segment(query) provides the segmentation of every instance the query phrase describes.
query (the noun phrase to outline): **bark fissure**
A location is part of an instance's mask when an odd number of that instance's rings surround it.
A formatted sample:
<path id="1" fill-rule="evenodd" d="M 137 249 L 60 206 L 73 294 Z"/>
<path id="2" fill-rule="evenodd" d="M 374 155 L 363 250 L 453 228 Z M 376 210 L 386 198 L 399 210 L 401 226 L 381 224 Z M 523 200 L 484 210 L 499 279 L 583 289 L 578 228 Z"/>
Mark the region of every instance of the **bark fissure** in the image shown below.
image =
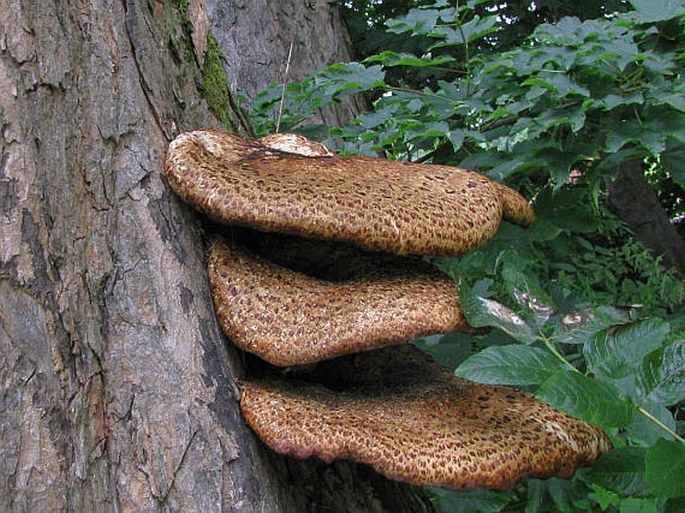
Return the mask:
<path id="1" fill-rule="evenodd" d="M 156 125 L 169 143 L 173 138 L 173 133 L 168 133 L 161 121 L 160 115 L 157 110 L 150 96 L 153 89 L 148 85 L 137 55 L 137 51 L 132 34 L 131 24 L 136 23 L 132 13 L 135 12 L 135 0 L 121 0 L 124 14 L 126 33 L 129 46 L 130 54 L 133 60 L 140 83 L 140 88 L 145 98 L 149 112 L 152 114 Z M 153 30 L 148 26 L 151 32 Z"/>

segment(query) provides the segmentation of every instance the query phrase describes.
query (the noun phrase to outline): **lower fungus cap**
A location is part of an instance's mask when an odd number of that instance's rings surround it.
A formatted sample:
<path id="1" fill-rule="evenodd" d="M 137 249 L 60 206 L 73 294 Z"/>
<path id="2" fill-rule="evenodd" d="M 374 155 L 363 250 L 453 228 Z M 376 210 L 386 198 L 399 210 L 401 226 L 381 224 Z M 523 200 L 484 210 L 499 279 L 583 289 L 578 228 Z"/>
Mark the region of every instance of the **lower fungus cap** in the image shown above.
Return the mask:
<path id="1" fill-rule="evenodd" d="M 431 334 L 470 330 L 461 310 L 456 286 L 450 278 L 423 261 L 376 253 L 369 253 L 351 248 L 344 253 L 344 273 L 331 280 L 307 275 L 264 258 L 244 245 L 232 240 L 214 237 L 207 254 L 210 283 L 217 316 L 224 332 L 239 347 L 277 366 L 303 365 L 344 355 L 409 341 L 417 337 Z M 280 247 L 281 260 L 286 249 Z"/>
<path id="2" fill-rule="evenodd" d="M 206 130 L 182 133 L 170 144 L 165 161 L 165 172 L 171 186 L 183 199 L 218 222 L 246 226 L 263 231 L 286 233 L 312 238 L 345 241 L 368 249 L 401 254 L 436 254 L 451 255 L 465 253 L 483 244 L 495 234 L 503 218 L 525 226 L 533 223 L 534 215 L 529 203 L 516 192 L 474 172 L 449 166 L 401 162 L 380 158 L 336 156 L 322 146 L 298 136 L 274 135 L 260 141 L 249 141 L 232 134 Z"/>
<path id="3" fill-rule="evenodd" d="M 246 421 L 265 443 L 279 453 L 300 458 L 316 456 L 327 462 L 338 459 L 346 459 L 368 465 L 387 477 L 415 484 L 466 490 L 482 487 L 498 490 L 510 489 L 523 478 L 571 477 L 577 468 L 592 463 L 612 446 L 603 431 L 556 410 L 527 394 L 508 387 L 478 384 L 458 378 L 430 360 L 414 346 L 398 346 L 327 362 L 318 366 L 316 371 L 325 384 L 273 377 L 250 380 L 242 383 L 240 405 Z M 337 377 L 344 381 L 335 383 L 335 389 L 330 388 Z"/>

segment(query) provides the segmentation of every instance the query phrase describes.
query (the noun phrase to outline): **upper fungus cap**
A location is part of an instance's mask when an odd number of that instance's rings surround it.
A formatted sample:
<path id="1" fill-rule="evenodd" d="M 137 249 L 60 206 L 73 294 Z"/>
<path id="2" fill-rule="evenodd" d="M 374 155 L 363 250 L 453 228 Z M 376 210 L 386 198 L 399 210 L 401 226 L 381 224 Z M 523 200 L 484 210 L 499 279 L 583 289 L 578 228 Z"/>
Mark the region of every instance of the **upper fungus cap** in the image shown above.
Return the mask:
<path id="1" fill-rule="evenodd" d="M 496 233 L 502 218 L 526 226 L 533 222 L 534 214 L 528 202 L 516 192 L 474 172 L 447 166 L 401 162 L 378 158 L 322 156 L 318 143 L 309 142 L 314 151 L 308 156 L 276 148 L 285 148 L 304 153 L 297 142 L 285 144 L 276 137 L 274 141 L 264 140 L 270 147 L 257 141 L 249 141 L 232 134 L 205 130 L 182 133 L 170 144 L 165 161 L 165 171 L 171 186 L 186 201 L 218 222 L 247 226 L 263 231 L 287 233 L 313 238 L 346 241 L 368 249 L 404 254 L 461 254 L 480 246 Z"/>
<path id="2" fill-rule="evenodd" d="M 460 307 L 457 287 L 450 278 L 421 260 L 396 257 L 391 255 L 350 250 L 345 252 L 344 271 L 337 270 L 333 278 L 311 276 L 264 258 L 232 237 L 224 239 L 215 236 L 208 250 L 208 270 L 216 314 L 225 333 L 238 346 L 277 366 L 303 365 L 344 355 L 408 341 L 423 335 L 469 329 Z M 284 261 L 286 248 L 280 248 L 280 260 Z"/>
<path id="3" fill-rule="evenodd" d="M 483 487 L 499 490 L 509 489 L 524 478 L 570 477 L 579 466 L 590 464 L 611 448 L 608 438 L 599 429 L 558 411 L 527 394 L 508 387 L 478 384 L 458 378 L 431 360 L 414 346 L 396 346 L 320 364 L 315 371 L 324 384 L 273 377 L 250 380 L 241 384 L 240 407 L 247 422 L 265 443 L 279 453 L 300 458 L 316 456 L 327 462 L 338 459 L 346 459 L 365 464 L 387 477 L 415 484 L 466 490 Z"/>

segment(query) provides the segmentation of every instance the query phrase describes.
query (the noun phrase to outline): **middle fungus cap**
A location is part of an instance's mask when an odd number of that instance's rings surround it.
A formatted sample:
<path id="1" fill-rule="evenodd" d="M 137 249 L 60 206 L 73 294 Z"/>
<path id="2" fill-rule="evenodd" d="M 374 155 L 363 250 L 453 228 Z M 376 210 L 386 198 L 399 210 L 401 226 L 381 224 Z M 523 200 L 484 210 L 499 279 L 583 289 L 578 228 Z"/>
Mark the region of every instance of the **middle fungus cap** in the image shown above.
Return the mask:
<path id="1" fill-rule="evenodd" d="M 429 264 L 418 259 L 366 252 L 350 248 L 344 252 L 344 269 L 336 271 L 336 277 L 311 276 L 267 259 L 245 244 L 237 241 L 235 235 L 229 238 L 213 237 L 208 252 L 208 269 L 216 313 L 223 330 L 236 345 L 276 366 L 304 365 L 344 355 L 409 341 L 415 338 L 431 334 L 471 330 L 461 311 L 457 288 L 452 280 Z M 297 247 L 297 243 L 292 241 L 278 249 L 282 261 L 287 247 Z"/>

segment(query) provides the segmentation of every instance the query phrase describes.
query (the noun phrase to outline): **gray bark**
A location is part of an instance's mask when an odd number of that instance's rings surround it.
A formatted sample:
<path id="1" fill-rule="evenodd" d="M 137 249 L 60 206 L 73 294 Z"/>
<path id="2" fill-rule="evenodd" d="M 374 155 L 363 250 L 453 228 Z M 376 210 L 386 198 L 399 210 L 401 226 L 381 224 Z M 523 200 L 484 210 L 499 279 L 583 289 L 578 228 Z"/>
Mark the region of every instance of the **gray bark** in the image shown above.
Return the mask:
<path id="1" fill-rule="evenodd" d="M 656 255 L 663 258 L 662 262 L 665 266 L 677 269 L 681 274 L 685 275 L 685 242 L 669 219 L 656 194 L 645 179 L 641 161 L 632 161 L 623 163 L 616 177 L 609 187 L 609 204 L 611 208 L 631 229 L 634 233 L 636 238 Z"/>
<path id="2" fill-rule="evenodd" d="M 191 44 L 176 2 L 135 0 L 77 0 L 70 2 L 39 0 L 0 0 L 0 247 L 0 511 L 271 511 L 431 511 L 420 491 L 377 477 L 364 468 L 342 463 L 331 466 L 276 457 L 257 440 L 240 417 L 234 380 L 243 375 L 242 359 L 219 332 L 211 305 L 203 256 L 201 220 L 171 193 L 161 174 L 165 146 L 180 130 L 218 125 L 197 91 L 202 51 Z"/>
<path id="3" fill-rule="evenodd" d="M 226 57 L 225 65 L 232 90 L 242 92 L 250 102 L 257 93 L 274 82 L 278 84 L 297 82 L 326 64 L 354 61 L 349 39 L 338 4 L 329 0 L 262 0 L 240 1 L 207 0 L 208 14 L 212 31 Z M 363 99 L 359 96 L 344 97 L 340 104 L 322 109 L 317 117 L 309 122 L 337 126 L 348 122 L 364 109 Z M 285 73 L 291 43 L 293 48 L 287 77 Z"/>

